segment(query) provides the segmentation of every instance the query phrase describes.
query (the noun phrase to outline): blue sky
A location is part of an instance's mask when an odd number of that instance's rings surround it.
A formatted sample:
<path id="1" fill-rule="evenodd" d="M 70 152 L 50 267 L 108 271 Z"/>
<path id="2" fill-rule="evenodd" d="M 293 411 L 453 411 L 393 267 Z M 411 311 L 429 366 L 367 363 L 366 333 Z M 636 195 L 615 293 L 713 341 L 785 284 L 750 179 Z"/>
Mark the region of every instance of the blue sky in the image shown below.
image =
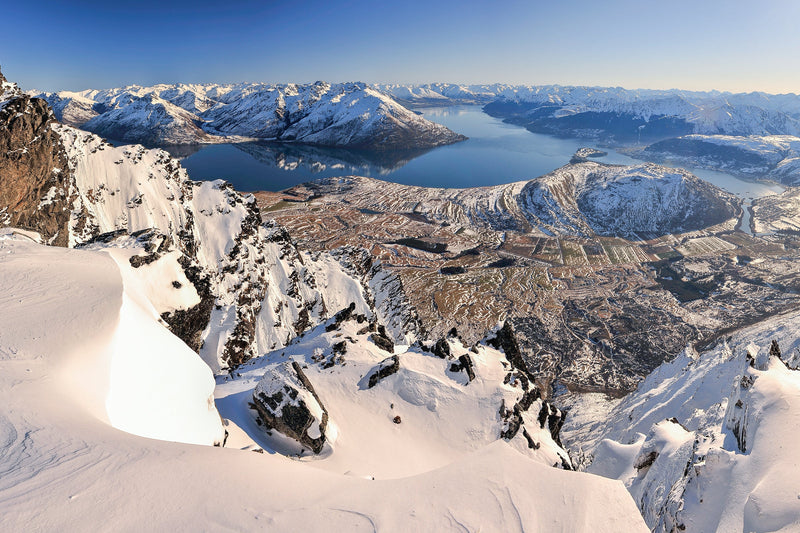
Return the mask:
<path id="1" fill-rule="evenodd" d="M 6 76 L 24 87 L 44 90 L 102 88 L 138 83 L 270 81 L 274 82 L 349 81 L 414 83 L 436 81 L 468 83 L 550 83 L 654 88 L 715 89 L 737 91 L 800 92 L 800 30 L 800 2 L 795 0 L 702 0 L 612 1 L 562 0 L 558 2 L 526 1 L 342 1 L 207 1 L 177 2 L 144 0 L 119 6 L 113 1 L 44 2 L 14 1 L 0 8 L 4 31 L 0 44 L 0 65 Z"/>

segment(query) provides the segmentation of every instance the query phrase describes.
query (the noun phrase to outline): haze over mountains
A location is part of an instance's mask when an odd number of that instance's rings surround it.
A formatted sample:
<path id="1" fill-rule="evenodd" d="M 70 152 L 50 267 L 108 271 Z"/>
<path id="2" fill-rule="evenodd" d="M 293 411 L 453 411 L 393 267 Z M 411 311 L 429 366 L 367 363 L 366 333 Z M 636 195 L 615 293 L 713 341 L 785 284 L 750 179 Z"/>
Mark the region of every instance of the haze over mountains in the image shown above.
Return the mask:
<path id="1" fill-rule="evenodd" d="M 458 141 L 461 136 L 403 107 L 382 90 L 415 105 L 440 100 L 487 103 L 486 110 L 533 130 L 601 138 L 607 143 L 667 137 L 722 145 L 728 158 L 708 157 L 708 165 L 728 164 L 750 141 L 719 141 L 719 135 L 760 136 L 767 172 L 792 156 L 795 116 L 790 97 L 766 97 L 760 108 L 745 95 L 496 86 L 369 87 L 363 84 L 158 86 L 47 95 L 54 109 L 0 77 L 0 323 L 0 401 L 0 512 L 11 529 L 134 529 L 142 524 L 142 507 L 157 527 L 200 529 L 648 531 L 792 531 L 800 527 L 800 503 L 793 485 L 799 470 L 791 450 L 797 436 L 800 270 L 796 190 L 756 200 L 747 212 L 741 199 L 683 170 L 652 164 L 625 166 L 590 162 L 588 149 L 546 176 L 494 187 L 447 189 L 405 186 L 357 176 L 322 180 L 272 194 L 243 195 L 222 180 L 195 182 L 167 152 L 138 145 L 113 146 L 97 135 L 63 122 L 155 143 L 236 141 L 246 136 L 363 149 L 419 149 Z"/>

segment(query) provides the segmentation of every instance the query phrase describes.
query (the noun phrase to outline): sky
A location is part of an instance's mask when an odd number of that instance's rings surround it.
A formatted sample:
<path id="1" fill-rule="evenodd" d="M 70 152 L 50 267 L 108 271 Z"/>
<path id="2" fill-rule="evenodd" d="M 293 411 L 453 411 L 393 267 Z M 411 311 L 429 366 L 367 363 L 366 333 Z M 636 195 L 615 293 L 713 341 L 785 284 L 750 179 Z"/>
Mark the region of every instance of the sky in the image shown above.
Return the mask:
<path id="1" fill-rule="evenodd" d="M 667 89 L 785 92 L 800 93 L 800 30 L 800 1 L 794 0 L 629 0 L 491 1 L 461 0 L 354 1 L 328 2 L 314 0 L 136 1 L 8 1 L 0 9 L 3 33 L 0 43 L 0 68 L 8 79 L 18 82 L 23 89 L 62 90 L 103 89 L 131 84 L 186 83 L 361 81 L 372 83 L 423 83 L 430 82 L 588 85 Z"/>

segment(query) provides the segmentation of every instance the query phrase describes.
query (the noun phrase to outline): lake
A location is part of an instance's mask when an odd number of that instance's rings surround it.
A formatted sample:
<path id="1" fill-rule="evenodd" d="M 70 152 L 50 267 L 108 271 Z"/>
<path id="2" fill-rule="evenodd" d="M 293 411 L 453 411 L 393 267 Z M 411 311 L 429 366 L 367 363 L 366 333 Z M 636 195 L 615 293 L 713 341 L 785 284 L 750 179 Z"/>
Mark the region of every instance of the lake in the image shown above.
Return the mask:
<path id="1" fill-rule="evenodd" d="M 171 152 L 180 157 L 191 178 L 196 180 L 225 179 L 244 192 L 260 190 L 278 191 L 308 181 L 331 176 L 361 175 L 404 184 L 434 187 L 458 188 L 494 185 L 535 178 L 567 164 L 577 149 L 586 146 L 593 146 L 590 141 L 579 139 L 564 139 L 530 132 L 523 127 L 507 124 L 482 112 L 480 106 L 428 107 L 418 110 L 427 118 L 469 137 L 466 141 L 425 151 L 384 153 L 267 142 L 211 145 L 178 148 Z M 781 192 L 783 188 L 777 185 L 746 181 L 725 173 L 699 169 L 688 169 L 703 179 L 747 199 Z M 605 148 L 608 154 L 595 160 L 617 164 L 637 164 L 642 162 Z"/>

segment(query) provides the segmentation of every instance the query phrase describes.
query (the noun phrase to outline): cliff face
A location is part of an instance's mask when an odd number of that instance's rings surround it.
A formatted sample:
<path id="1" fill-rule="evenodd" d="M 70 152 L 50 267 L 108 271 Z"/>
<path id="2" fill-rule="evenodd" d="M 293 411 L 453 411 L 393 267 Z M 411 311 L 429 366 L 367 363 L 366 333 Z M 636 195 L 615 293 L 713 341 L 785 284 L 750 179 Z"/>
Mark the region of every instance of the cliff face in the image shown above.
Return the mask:
<path id="1" fill-rule="evenodd" d="M 68 237 L 69 206 L 70 190 L 66 156 L 58 135 L 52 130 L 51 124 L 56 120 L 44 100 L 23 95 L 14 84 L 8 83 L 0 72 L 0 222 L 37 231 L 53 244 L 66 245 Z"/>

